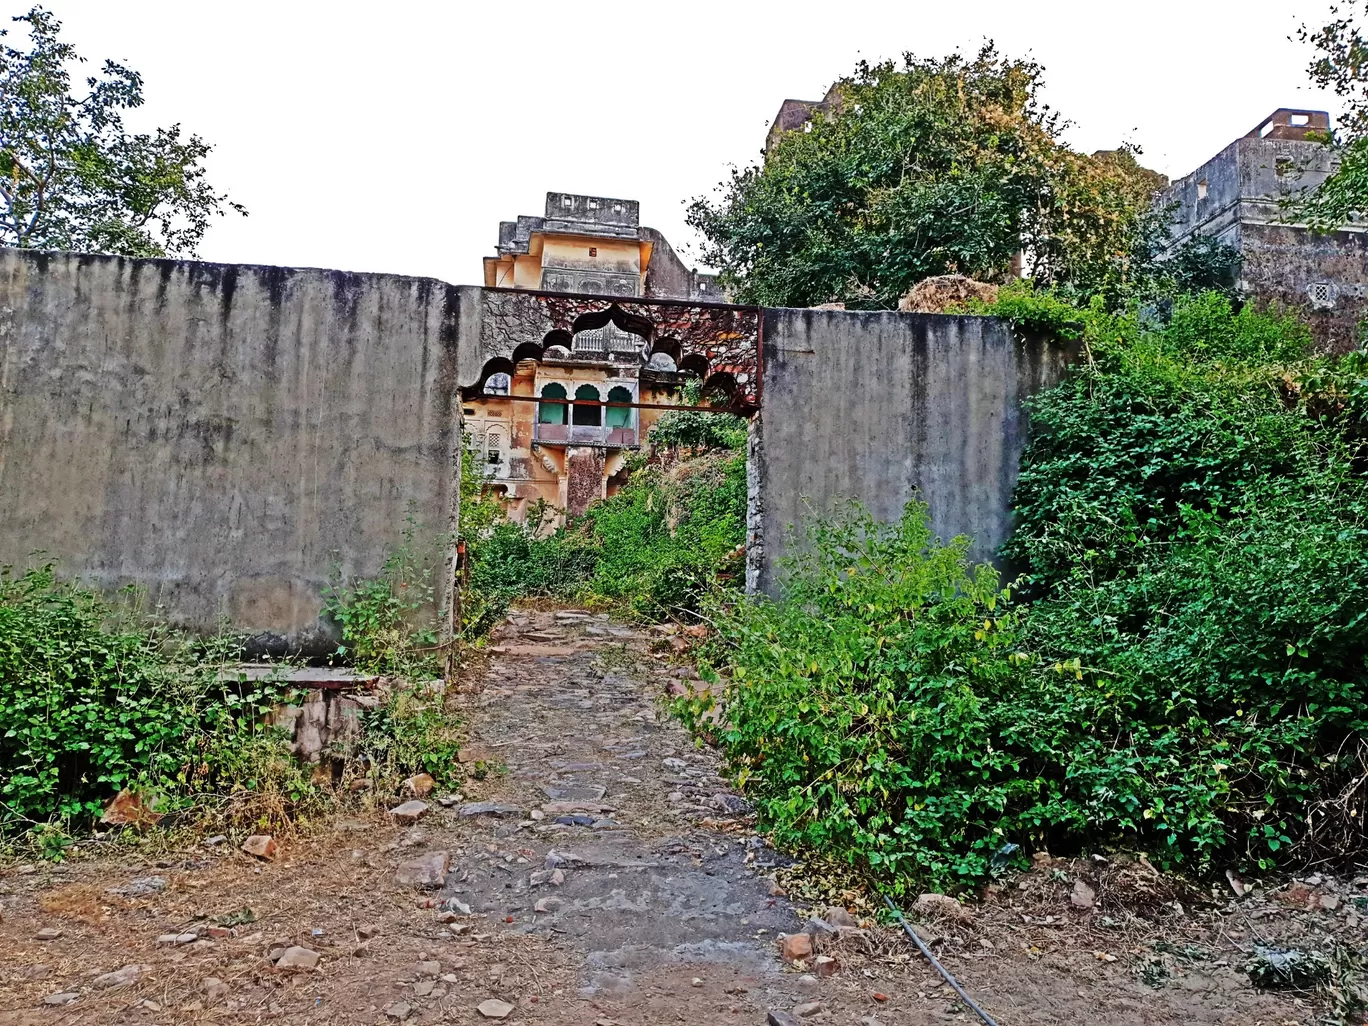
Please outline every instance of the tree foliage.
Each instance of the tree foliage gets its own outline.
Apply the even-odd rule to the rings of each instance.
[[[1329,22],[1317,29],[1302,25],[1298,34],[1301,41],[1309,44],[1317,51],[1308,69],[1313,82],[1320,87],[1330,89],[1345,103],[1340,115],[1341,134],[1338,139],[1326,137],[1325,143],[1341,145],[1338,169],[1314,190],[1293,204],[1294,215],[1319,231],[1328,232],[1361,218],[1368,209],[1368,44],[1355,11],[1356,4],[1331,6]]]
[[[149,133],[129,133],[123,125],[123,113],[143,104],[143,83],[140,74],[111,60],[83,80],[83,91],[73,79],[73,68],[84,62],[72,45],[59,39],[61,24],[49,11],[37,6],[14,20],[27,28],[27,47],[10,42],[8,30],[0,50],[0,245],[110,253],[138,256],[193,255],[213,217],[246,210],[211,188],[203,162],[212,147],[197,135],[184,135],[179,123]]]
[[[739,300],[770,305],[806,306],[833,300],[868,308],[891,308],[916,282],[933,275],[956,272],[987,280],[1004,280],[1019,253],[1029,274],[1041,283],[1070,284],[1084,291],[1114,289],[1129,277],[1128,258],[1137,234],[1150,229],[1140,222],[1159,180],[1126,149],[1089,156],[1073,151],[1059,139],[1065,122],[1039,99],[1043,69],[1033,62],[1005,58],[989,43],[976,56],[863,63],[833,88],[831,108],[802,131],[783,134],[761,164],[734,171],[715,201],[700,197],[690,206],[689,221],[706,239],[705,259],[721,268]]]

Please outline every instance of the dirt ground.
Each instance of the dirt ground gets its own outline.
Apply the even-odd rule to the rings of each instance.
[[[451,700],[464,708],[474,753],[493,769],[456,799],[434,792],[424,818],[406,827],[383,815],[339,819],[327,830],[282,844],[273,861],[258,861],[230,842],[194,845],[154,862],[116,856],[0,867],[0,1026],[278,1022],[297,1024],[427,1023],[702,1024],[764,1023],[772,1010],[802,1022],[899,1025],[977,1021],[901,934],[866,921],[834,938],[820,930],[813,957],[787,964],[776,955],[778,934],[800,932],[818,900],[814,882],[756,836],[744,802],[729,790],[714,752],[699,749],[660,706],[668,687],[691,675],[665,638],[583,613],[550,610],[516,614],[497,632],[489,664]],[[949,970],[1000,1024],[1219,1024],[1310,1026],[1327,1010],[1315,994],[1256,990],[1242,969],[1254,944],[1322,944],[1328,935],[1363,944],[1368,880],[1308,879],[1236,898],[1228,886],[1195,891],[1127,858],[1066,862],[1040,857],[1032,871],[990,889],[959,912],[910,912]],[[421,890],[396,878],[402,864],[433,854],[450,866],[441,889]],[[285,968],[270,957],[293,945],[317,954],[317,965]],[[850,894],[847,904],[867,921],[870,897]]]

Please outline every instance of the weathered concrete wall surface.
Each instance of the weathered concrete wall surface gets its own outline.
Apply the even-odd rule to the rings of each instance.
[[[821,512],[845,497],[861,500],[879,519],[897,520],[906,502],[918,495],[929,504],[934,529],[942,538],[970,534],[975,559],[991,559],[1011,529],[1010,499],[1028,426],[1023,399],[1058,382],[1074,354],[1056,343],[1017,339],[1005,321],[972,317],[771,308],[764,313],[764,387],[761,413],[752,430],[751,514],[748,585],[773,594],[779,578],[778,563],[788,549],[788,526],[801,522],[810,507]]]
[[[459,305],[455,289],[439,282],[397,276],[0,250],[0,562],[23,564],[36,548],[60,558],[63,570],[107,589],[134,582],[183,623],[210,628],[224,615],[239,627],[305,640],[314,632],[322,589],[335,559],[345,575],[374,573],[399,540],[409,508],[432,533],[446,530],[459,399],[456,368]]]
[[[261,636],[263,646],[322,645],[317,616],[334,560],[346,577],[375,574],[397,544],[410,511],[432,541],[448,529],[463,387],[479,383],[493,361],[538,356],[549,329],[568,331],[578,318],[613,301],[492,291],[397,276],[0,250],[0,563],[24,564],[35,549],[59,558],[64,572],[106,589],[136,583],[177,622],[212,629],[221,617]],[[752,430],[750,585],[773,590],[788,525],[842,497],[859,498],[880,518],[895,519],[914,493],[928,501],[939,534],[972,534],[977,558],[989,558],[1010,530],[1009,502],[1025,432],[1022,398],[1059,380],[1070,354],[1056,347],[1014,339],[1005,323],[979,318],[632,302],[654,331],[723,360],[763,335],[763,408]]]
[[[1241,286],[1260,303],[1289,308],[1309,324],[1318,353],[1344,354],[1359,346],[1358,323],[1368,315],[1368,231],[1346,230],[1317,235],[1302,227],[1267,224],[1243,224],[1238,229],[1238,242],[1243,256]]]

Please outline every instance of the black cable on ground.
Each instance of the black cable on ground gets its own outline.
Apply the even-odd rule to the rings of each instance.
[[[901,911],[887,895],[883,895],[885,902],[895,915],[905,931],[923,955],[944,980],[949,984],[963,1002],[980,1017],[987,1026],[998,1026],[994,1019],[977,1004],[963,989],[958,982],[937,959],[926,944],[916,933],[906,920]]]

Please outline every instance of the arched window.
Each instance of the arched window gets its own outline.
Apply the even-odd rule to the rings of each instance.
[[[506,395],[510,394],[511,379],[509,374],[500,372],[490,375],[487,379],[484,388],[484,393],[492,395]]]
[[[631,426],[632,408],[622,406],[610,406],[605,408],[605,423],[608,428],[619,428]],[[629,403],[633,401],[631,391],[623,386],[615,386],[608,392],[608,403]]]
[[[572,413],[572,424],[579,426],[600,426],[602,422],[602,408],[597,405],[574,405]],[[598,389],[590,384],[583,384],[577,388],[575,395],[576,400],[586,400],[598,403],[601,399],[601,395]]]
[[[496,429],[490,429],[487,434],[486,446],[487,462],[491,469],[497,469],[503,461],[503,447],[501,433]]]
[[[551,382],[543,387],[541,395],[543,401],[539,403],[538,421],[543,424],[564,425],[567,421],[566,413],[567,409],[566,404],[562,402],[549,402],[545,400],[552,399],[565,400],[568,396],[566,388],[561,383]]]

